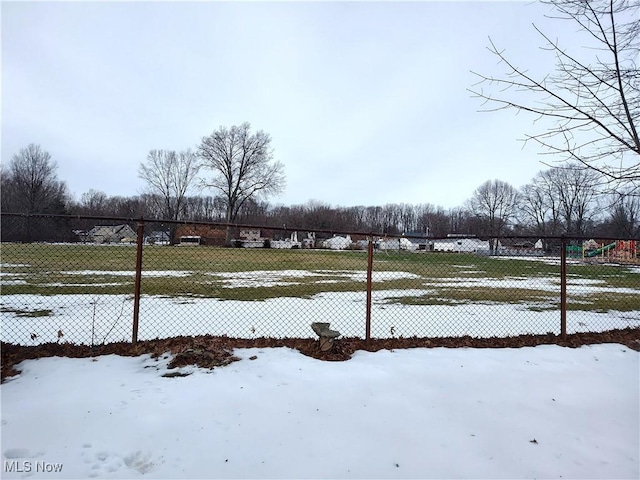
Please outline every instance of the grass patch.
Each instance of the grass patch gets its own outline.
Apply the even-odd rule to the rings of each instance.
[[[9,308],[4,306],[0,308],[0,312],[5,313],[13,313],[17,315],[15,316],[30,318],[47,317],[52,315],[52,310],[48,309],[34,310],[26,310]]]
[[[143,257],[142,294],[171,297],[203,297],[230,300],[260,301],[280,297],[308,298],[324,292],[365,292],[367,256],[365,251],[293,250],[169,246],[144,246]],[[559,296],[559,265],[530,258],[508,259],[481,256],[469,253],[395,252],[375,252],[373,290],[422,291],[426,293],[387,298],[387,302],[411,305],[449,305],[487,303],[526,305],[531,310],[557,309]],[[38,295],[132,295],[134,290],[136,246],[23,244],[2,244],[2,260],[6,283],[2,288],[3,295],[33,294]],[[568,267],[569,287],[578,293],[584,280],[585,295],[570,295],[568,309],[600,311],[616,310],[625,311],[640,310],[638,272],[624,266],[570,263]],[[384,277],[381,272],[404,272],[413,278]],[[21,312],[26,316],[46,316],[51,311]],[[255,272],[251,275],[233,279],[233,273]],[[311,274],[297,275],[287,271],[303,271]],[[487,286],[481,280],[499,281]],[[25,283],[10,284],[16,277]],[[624,287],[628,292],[611,292]],[[543,284],[536,285],[536,278]]]
[[[397,303],[407,305],[455,305],[472,303],[477,304],[535,304],[538,308],[549,303],[557,303],[557,296],[548,291],[514,288],[516,289],[480,287],[470,287],[450,288],[437,288],[424,294],[415,296],[394,297],[386,299],[386,303]]]
[[[610,311],[616,311],[627,312],[640,310],[640,302],[638,294],[627,294],[612,292],[592,294],[585,296],[572,295],[568,297],[567,304],[567,310],[585,310],[603,313]]]

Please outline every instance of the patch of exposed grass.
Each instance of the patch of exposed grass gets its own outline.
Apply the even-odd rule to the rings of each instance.
[[[78,245],[32,244],[26,244],[4,243],[2,247],[2,263],[16,266],[2,267],[2,270],[17,273],[52,272],[70,270],[135,270],[136,246],[111,246],[107,245],[101,246],[76,244]]]
[[[573,278],[604,281],[609,287],[620,288],[630,287],[633,288],[640,288],[640,274],[627,266],[606,264],[607,265],[594,264],[573,264],[568,266],[567,270],[567,274],[570,279]]]
[[[609,311],[620,311],[627,312],[640,310],[640,298],[638,294],[628,294],[613,292],[604,292],[582,296],[572,295],[567,298],[567,310],[581,310],[592,311],[601,313],[605,313]]]
[[[102,286],[78,285],[65,285],[61,286],[41,285],[15,285],[3,286],[3,295],[12,295],[27,294],[48,296],[55,295],[129,295],[134,293],[133,283],[131,286],[124,285]]]
[[[399,263],[405,266],[405,271],[422,275],[426,277],[439,278],[467,276],[471,278],[476,277],[499,279],[510,276],[542,276],[546,277],[555,275],[559,275],[559,267],[532,259],[511,259],[507,260],[496,257],[483,256],[470,253],[418,252],[390,252],[388,253],[377,253],[374,260],[374,270],[396,270]]]
[[[557,293],[541,290],[513,288],[463,287],[459,288],[439,288],[421,295],[387,298],[386,303],[397,303],[407,305],[446,305],[475,304],[520,304],[533,311],[555,310],[559,309],[559,297]],[[635,311],[640,309],[640,303],[636,294],[631,294],[611,292],[603,292],[582,296],[576,295],[568,296],[566,309],[576,311],[591,311],[603,313],[610,311]]]
[[[366,251],[288,250],[169,246],[145,246],[143,256],[142,294],[146,295],[200,297],[253,301],[281,297],[307,298],[323,292],[362,292],[366,290],[365,274],[367,262]],[[509,259],[481,256],[469,253],[393,252],[376,252],[374,258],[374,274],[382,272],[407,272],[417,278],[380,279],[380,275],[374,277],[373,290],[428,290],[432,293],[390,298],[390,302],[417,305],[449,305],[465,303],[499,303],[522,304],[531,309],[557,308],[559,293],[559,265],[530,258]],[[132,295],[134,288],[135,246],[56,245],[44,244],[2,244],[2,269],[9,281],[1,287],[3,295],[25,294],[48,295],[82,294],[99,295]],[[598,311],[619,310],[626,311],[639,310],[640,278],[638,272],[623,266],[571,263],[568,268],[570,284],[579,291],[581,279],[590,290],[589,295],[569,297],[569,308]],[[512,279],[552,279],[550,283],[557,285],[557,291],[521,288],[522,284],[507,284]],[[452,278],[473,280],[482,279],[503,280],[505,284],[492,285],[439,286],[439,281],[445,283]],[[238,272],[266,272],[283,272],[275,278],[269,278],[270,274],[257,274],[245,284],[230,280],[226,275]],[[598,292],[599,288],[626,288],[639,292]],[[287,275],[288,270],[314,272],[310,276]],[[14,275],[26,283],[10,284]],[[174,276],[170,272],[186,272]]]
[[[26,310],[10,308],[2,306],[4,307],[0,307],[0,312],[5,313],[13,313],[17,315],[15,316],[21,317],[34,318],[51,316],[53,311],[49,309],[33,310]]]
[[[548,303],[557,301],[557,297],[553,293],[548,291],[516,288],[512,289],[500,288],[478,287],[470,287],[448,288],[437,288],[422,295],[387,298],[387,303],[398,303],[408,305],[455,305],[471,303],[480,304],[485,304],[492,303],[497,304],[501,303],[506,304],[528,304],[545,305]]]

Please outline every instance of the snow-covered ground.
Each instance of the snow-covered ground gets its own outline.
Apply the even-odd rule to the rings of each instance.
[[[165,379],[168,358],[102,356],[91,359],[48,358],[23,362],[18,367],[23,373],[1,386],[3,478],[545,478],[636,478],[640,477],[639,353],[617,343],[569,349],[553,345],[512,349],[415,349],[357,353],[347,362],[322,362],[286,348],[235,350],[241,360],[212,371],[191,367],[180,369],[190,376]]]
[[[221,300],[212,298],[141,296],[138,339],[143,340],[188,335],[225,335],[242,338],[271,337],[316,337],[309,326],[313,322],[328,322],[343,335],[365,338],[366,292],[325,292],[308,298],[284,297],[258,301]],[[384,290],[373,292],[372,335],[375,339],[399,336],[441,337],[446,336],[500,337],[524,334],[560,333],[560,313],[545,303],[540,303],[541,311],[531,310],[535,305],[530,302],[523,304],[489,304],[461,302],[453,305],[405,305],[392,301],[398,297],[423,295],[430,290]],[[27,345],[58,341],[58,330],[63,333],[62,341],[86,344],[98,344],[131,339],[133,303],[132,297],[123,295],[28,295],[2,296],[2,340]],[[567,332],[596,332],[605,330],[640,326],[640,304],[638,310],[629,312],[611,311],[605,312],[569,311],[567,315]],[[51,311],[46,316],[21,316],[24,311]]]
[[[372,281],[379,287],[381,283],[407,279],[421,288],[374,290],[371,332],[374,337],[411,336],[429,337],[464,336],[484,337],[560,333],[560,314],[557,308],[560,292],[559,278],[547,276],[511,276],[503,278],[465,276],[475,274],[472,265],[454,265],[458,270],[451,277],[435,278],[402,271],[374,271]],[[182,335],[225,335],[242,338],[267,337],[313,337],[310,322],[328,322],[344,336],[365,337],[366,293],[362,291],[321,292],[310,297],[278,297],[260,301],[225,300],[217,298],[153,296],[143,295],[140,302],[139,339],[165,338]],[[2,341],[27,345],[57,341],[90,344],[129,340],[132,334],[133,300],[131,295],[64,294],[59,295],[17,294],[2,296]],[[364,291],[367,271],[327,270],[298,270],[292,269],[205,273],[186,270],[144,271],[144,277],[193,278],[194,282],[206,283],[212,289],[276,288],[307,283],[343,283],[351,290],[354,282],[361,282]],[[630,311],[569,311],[567,317],[568,332],[597,331],[640,326],[640,301],[637,309]],[[591,295],[607,295],[640,296],[640,283],[626,287],[612,287],[603,279],[569,277],[567,291],[573,306],[588,302]],[[134,271],[77,270],[60,272],[73,280],[45,284],[40,286],[82,285],[85,277],[87,286],[126,284],[134,277]],[[514,298],[510,303],[450,299],[448,291],[467,289],[535,292],[536,300]],[[29,274],[0,272],[0,284],[7,285],[28,281]],[[402,298],[419,298],[425,295],[436,295],[443,303],[438,305],[414,305]]]

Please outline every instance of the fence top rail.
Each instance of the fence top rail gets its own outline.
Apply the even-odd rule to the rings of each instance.
[[[74,220],[92,220],[110,222],[133,223],[159,223],[171,225],[198,225],[222,228],[256,229],[285,232],[306,231],[332,235],[350,235],[368,237],[374,239],[401,239],[448,240],[477,239],[481,240],[498,239],[514,239],[563,241],[572,240],[585,241],[593,239],[604,241],[612,241],[625,240],[640,241],[640,237],[635,237],[623,239],[619,237],[601,236],[589,236],[565,234],[561,235],[532,235],[512,234],[490,235],[456,234],[441,236],[410,234],[395,234],[383,232],[330,229],[320,229],[304,227],[286,226],[281,227],[258,224],[250,224],[188,220],[173,220],[157,218],[78,215],[71,215],[40,213],[28,213],[2,212],[0,216],[26,218],[44,218]]]

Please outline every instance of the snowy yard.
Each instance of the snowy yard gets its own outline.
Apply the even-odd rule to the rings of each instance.
[[[234,350],[241,360],[212,370],[191,366],[178,369],[187,376],[166,378],[170,354],[154,359],[149,354],[138,357],[48,358],[24,361],[16,367],[22,372],[1,385],[2,478],[638,478],[640,474],[640,354],[624,345],[614,343],[571,348],[549,345],[513,349],[419,348],[357,352],[345,363],[313,359],[289,348],[246,348]],[[257,253],[210,249],[177,250],[192,261],[171,258],[174,248],[147,251],[140,304],[139,340],[187,335],[229,335],[241,338],[274,337],[312,337],[311,321],[327,321],[345,337],[365,337],[366,273],[358,253],[294,252],[273,251]],[[472,256],[382,256],[373,271],[372,338],[468,336],[482,338],[510,335],[559,333],[559,280],[556,268],[541,261],[491,259]],[[125,249],[17,245],[12,261],[2,258],[2,340],[24,346],[59,341],[61,349],[73,344],[97,345],[131,339],[133,273]],[[568,332],[591,332],[640,326],[638,267],[575,265],[567,286],[572,307],[567,313]]]
[[[550,345],[515,349],[416,349],[370,352],[359,351],[347,362],[327,362],[310,358],[288,348],[239,349],[234,352],[241,360],[211,371],[194,367],[180,368],[188,377],[166,378],[168,358],[102,356],[91,359],[48,358],[25,361],[17,367],[23,372],[1,386],[3,478],[506,478],[637,478],[640,474],[639,353],[619,344],[602,344],[573,349]]]
[[[362,252],[342,252],[263,249],[243,249],[146,247],[142,275],[138,339],[142,340],[187,335],[226,335],[239,338],[311,337],[310,322],[330,322],[344,337],[365,337],[367,286],[366,254]],[[485,257],[471,254],[425,254],[405,253],[376,254],[372,274],[371,334],[374,338],[467,336],[487,338],[533,334],[560,333],[560,278],[557,258],[550,257],[532,258]],[[3,341],[25,346],[57,341],[93,345],[132,339],[134,248],[78,245],[33,245],[5,244],[0,274]],[[605,264],[592,265],[572,259],[568,273],[567,290],[568,297],[567,332],[594,332],[640,326],[640,287],[638,266]]]
[[[212,298],[142,296],[138,339],[168,338],[185,335],[228,335],[241,338],[272,337],[314,337],[309,323],[328,321],[344,336],[365,338],[365,292],[325,292],[306,298],[275,298],[262,301],[223,300]],[[529,304],[469,304],[465,302],[457,305],[405,305],[393,300],[410,295],[419,296],[426,290],[382,290],[373,292],[372,321],[372,337],[379,338],[398,336],[411,337],[470,336],[484,338],[510,335],[560,333],[560,317],[557,309],[533,310]],[[2,304],[9,313],[3,313],[3,340],[26,345],[57,341],[57,331],[64,331],[63,341],[86,344],[120,341],[130,341],[133,301],[130,296],[120,295],[101,296],[70,294],[49,296],[27,295],[2,296]],[[568,332],[597,332],[605,330],[640,326],[640,303],[636,311],[568,311]],[[47,315],[20,316],[23,311],[46,311]],[[30,336],[34,331],[38,336],[35,340]]]

